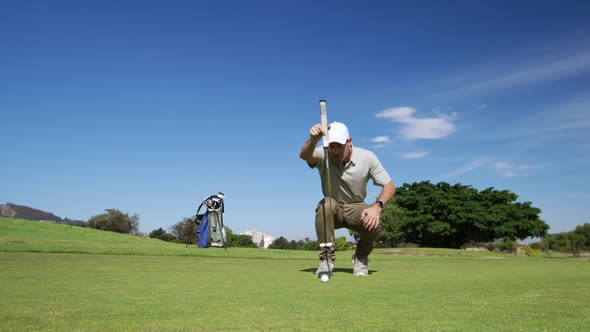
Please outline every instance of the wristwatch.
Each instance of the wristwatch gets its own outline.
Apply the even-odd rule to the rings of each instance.
[[[376,201],[376,203],[382,210],[384,207],[384,203],[381,201]]]

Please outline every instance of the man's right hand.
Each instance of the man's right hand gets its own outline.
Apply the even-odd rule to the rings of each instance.
[[[319,159],[315,151],[315,147],[319,140],[326,134],[321,125],[322,124],[315,124],[309,131],[310,139],[305,142],[301,150],[300,154],[300,158],[306,161],[311,164],[315,164]]]
[[[312,140],[316,142],[320,140],[326,134],[321,124],[315,124],[309,131],[310,137]]]

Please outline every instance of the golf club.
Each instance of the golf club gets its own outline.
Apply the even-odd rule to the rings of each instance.
[[[330,170],[329,167],[329,141],[328,128],[327,109],[325,100],[320,100],[320,109],[321,125],[323,130],[325,134],[322,138],[323,142],[324,155],[326,164],[326,169],[327,183],[326,188],[327,192],[326,198],[328,199],[329,209],[329,213],[332,213],[331,192]],[[320,247],[322,247],[325,251],[325,261],[328,267],[328,277],[331,278],[332,274],[328,257],[329,252],[334,244],[333,243],[333,236],[329,236],[327,233],[327,221],[325,207],[325,200],[323,209],[324,215],[324,242],[320,243]]]

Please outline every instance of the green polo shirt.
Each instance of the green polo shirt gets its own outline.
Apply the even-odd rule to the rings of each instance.
[[[329,157],[329,166],[331,189],[331,196],[337,201],[343,203],[354,203],[363,202],[367,194],[366,190],[369,179],[373,179],[373,185],[384,186],[392,180],[374,153],[359,147],[352,147],[352,160],[345,165],[335,163]],[[307,163],[312,168],[317,168],[321,177],[322,189],[325,198],[328,196],[327,183],[327,174],[326,165],[323,147],[319,147],[315,150],[320,160],[314,165]]]

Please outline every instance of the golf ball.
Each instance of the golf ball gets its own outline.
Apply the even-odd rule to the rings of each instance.
[[[327,283],[329,280],[330,279],[328,275],[322,275],[321,277],[321,281],[325,283]]]

